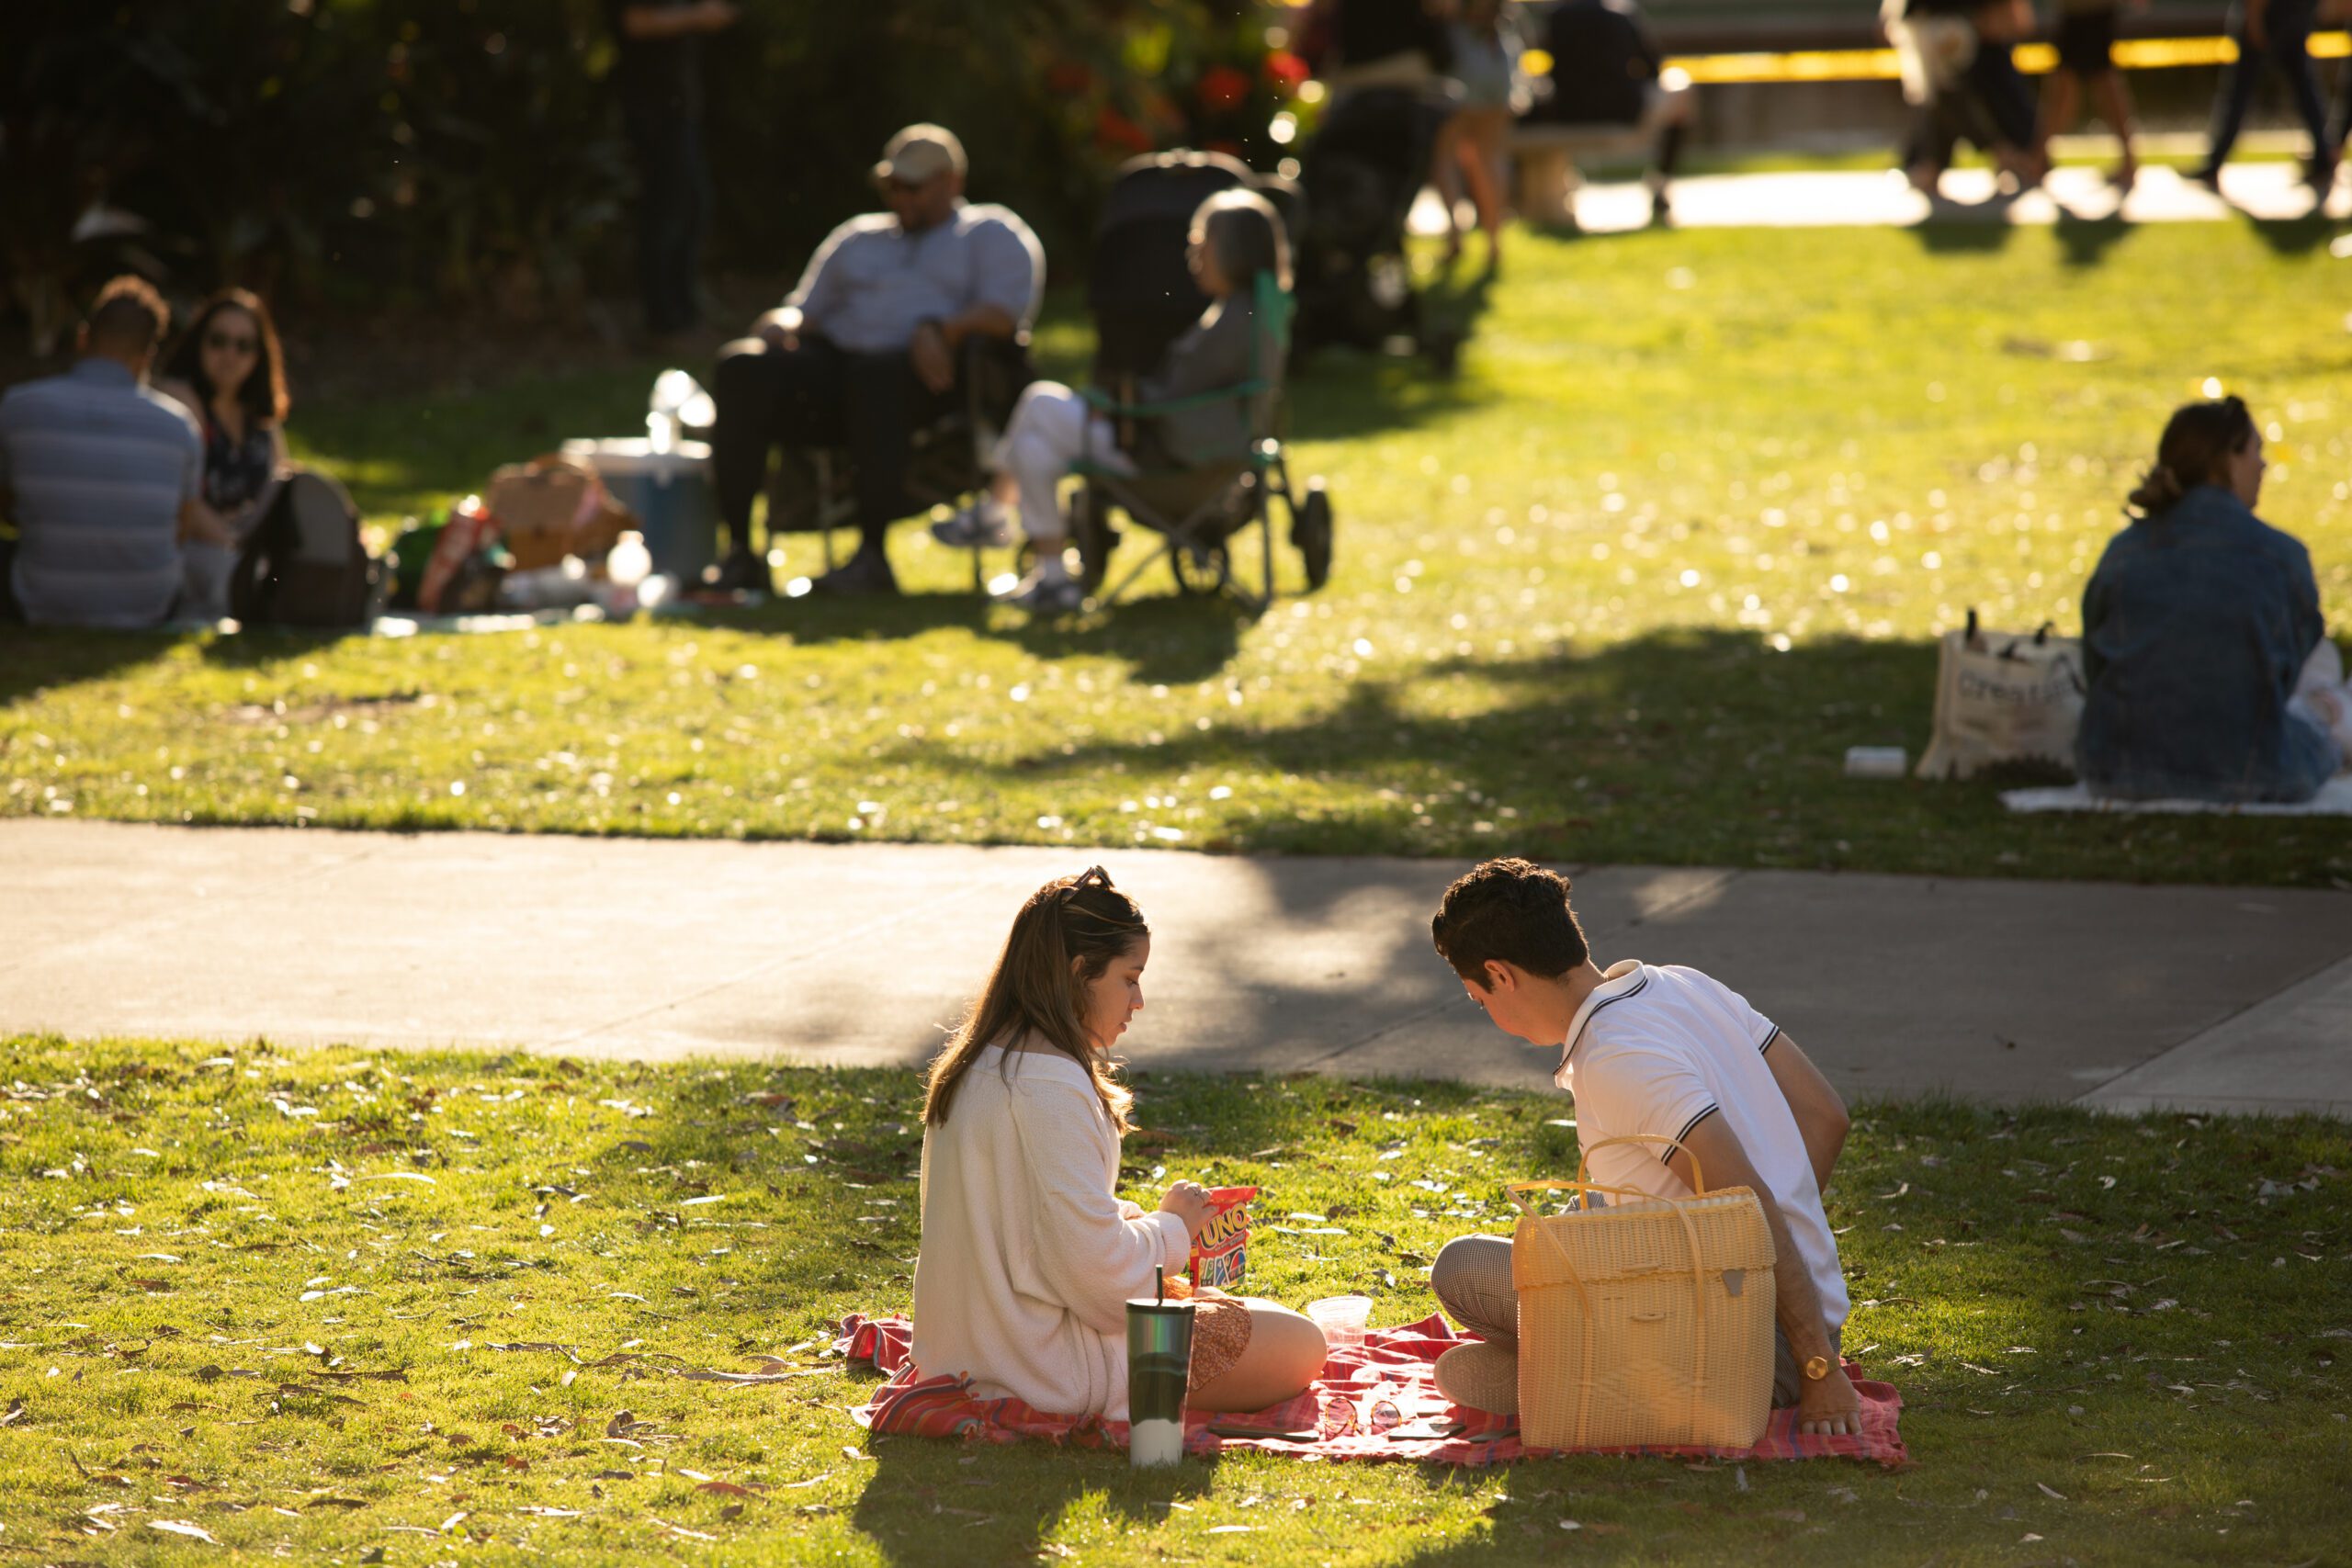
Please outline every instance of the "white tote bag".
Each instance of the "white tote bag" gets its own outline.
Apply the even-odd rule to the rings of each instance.
[[[2033,633],[2010,634],[1981,631],[1972,610],[1966,629],[1946,632],[1940,643],[1931,742],[1917,771],[1925,779],[1967,779],[1988,766],[2011,761],[2042,761],[2073,770],[2075,743],[2086,690],[2079,641],[2052,635],[2049,624]]]

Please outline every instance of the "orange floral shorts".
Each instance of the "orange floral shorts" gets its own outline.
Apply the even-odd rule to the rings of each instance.
[[[1187,1391],[1195,1393],[1216,1381],[1238,1363],[1253,1333],[1250,1314],[1245,1302],[1212,1289],[1194,1292],[1196,1301]]]

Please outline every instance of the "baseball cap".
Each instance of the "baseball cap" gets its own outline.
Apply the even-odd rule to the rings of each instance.
[[[963,173],[967,165],[964,148],[955,134],[940,125],[919,122],[899,130],[887,142],[882,161],[874,165],[873,175],[877,182],[896,180],[912,184],[924,183],[946,172]]]

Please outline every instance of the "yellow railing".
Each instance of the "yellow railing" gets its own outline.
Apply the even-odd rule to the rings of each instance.
[[[1756,84],[1892,80],[1899,76],[1895,53],[1891,48],[1675,56],[1666,61],[1668,69],[1679,68],[1695,84]],[[2122,39],[2114,46],[2114,62],[2129,71],[2229,63],[2237,57],[2234,43],[2225,37]],[[2056,50],[2047,43],[2018,45],[2015,53],[2019,71],[2030,74],[2046,73],[2056,65]],[[2352,34],[2338,31],[2312,34],[2309,51],[2317,59],[2339,59],[2352,52]],[[1521,59],[1529,74],[1548,76],[1553,62],[1545,51],[1528,50]]]

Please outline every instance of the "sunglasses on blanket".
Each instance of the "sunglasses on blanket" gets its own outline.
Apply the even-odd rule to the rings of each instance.
[[[1374,1399],[1360,1412],[1356,1402],[1342,1395],[1333,1395],[1327,1398],[1322,1406],[1320,1435],[1326,1439],[1354,1435],[1360,1428],[1368,1436],[1384,1437],[1403,1424],[1404,1416],[1395,1402],[1383,1398]]]

